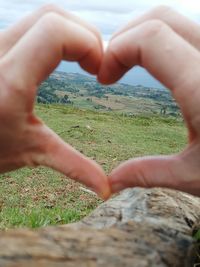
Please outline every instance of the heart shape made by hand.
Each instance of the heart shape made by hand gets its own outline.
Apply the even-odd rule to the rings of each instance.
[[[200,148],[199,113],[198,106],[200,102],[200,94],[196,89],[200,82],[199,78],[198,67],[200,63],[199,42],[200,30],[198,25],[172,10],[165,7],[159,7],[134,20],[113,36],[105,53],[103,52],[101,38],[96,28],[77,17],[55,6],[46,6],[38,10],[7,30],[0,33],[0,77],[1,81],[0,102],[0,171],[3,172],[26,166],[44,165],[55,169],[74,179],[79,181],[90,187],[106,200],[112,192],[116,192],[124,188],[132,186],[153,187],[153,186],[166,187],[182,190],[200,196]],[[33,112],[34,102],[38,86],[58,65],[62,59],[70,61],[77,61],[83,69],[98,76],[98,80],[104,84],[110,84],[116,82],[131,68],[136,65],[144,67],[157,79],[170,88],[181,109],[189,130],[189,144],[185,150],[177,155],[157,157],[148,157],[128,161],[119,166],[107,177],[99,165],[86,157],[67,144],[41,121]]]

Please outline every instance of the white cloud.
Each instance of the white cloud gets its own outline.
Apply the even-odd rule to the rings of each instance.
[[[120,27],[120,28],[130,20],[151,8],[157,5],[169,5],[181,12],[192,19],[200,22],[200,1],[196,0],[121,0],[123,1],[117,0],[0,0],[0,29],[4,29],[18,20],[41,6],[50,2],[54,3],[74,13],[97,26],[102,31],[104,42],[104,48],[106,47],[112,33]],[[133,72],[129,72],[123,81],[133,84],[137,84],[140,83],[146,85],[157,86],[157,83],[140,69],[136,68],[135,75],[132,76]],[[76,72],[83,72],[77,66],[77,64],[62,64],[62,70]]]
[[[51,2],[60,5],[60,6],[77,14],[77,15],[94,24],[100,29],[106,40],[108,40],[110,35],[120,27],[126,23],[131,19],[137,16],[152,7],[158,5],[162,4],[169,5],[182,12],[186,15],[195,20],[200,22],[200,1],[194,0],[139,0],[125,0],[121,1],[111,0],[52,0]],[[22,0],[0,0],[0,21],[1,19],[0,27],[3,28],[15,22],[28,13],[41,6],[50,2],[48,0],[32,0],[28,1]]]

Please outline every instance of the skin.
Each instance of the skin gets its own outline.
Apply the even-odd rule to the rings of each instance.
[[[65,174],[69,177],[83,183],[92,189],[105,199],[109,197],[111,193],[117,192],[127,187],[139,186],[144,187],[166,187],[181,190],[196,195],[200,195],[200,113],[199,109],[200,93],[198,89],[200,82],[200,29],[198,25],[172,10],[166,7],[159,7],[132,21],[113,36],[107,51],[103,55],[101,37],[97,30],[91,25],[55,6],[49,5],[36,11],[6,31],[0,33],[0,80],[1,84],[0,99],[0,173],[27,166],[35,166],[42,165],[50,167]],[[70,61],[77,61],[83,69],[98,76],[99,81],[104,84],[110,84],[116,82],[131,68],[136,65],[140,65],[147,69],[150,73],[169,88],[180,106],[188,128],[188,145],[183,152],[176,155],[139,158],[123,163],[118,167],[107,177],[99,165],[81,154],[61,139],[38,118],[33,112],[34,102],[38,86],[58,65],[62,59]]]
[[[86,157],[67,144],[41,121],[33,112],[34,103],[38,85],[57,67],[61,60],[77,61],[83,69],[93,74],[97,74],[102,58],[102,47],[100,35],[95,28],[78,18],[56,7],[50,5],[42,8],[9,29],[0,33],[0,80],[1,84],[0,97],[0,171],[1,173],[26,166],[33,166],[44,165],[63,173],[67,176],[82,183],[91,188],[103,198],[108,198],[110,194],[110,190],[108,179],[99,165]]]
[[[185,150],[176,155],[139,158],[133,159],[123,163],[111,172],[109,179],[112,192],[117,192],[125,188],[138,186],[147,188],[152,187],[164,187],[181,190],[195,195],[200,196],[200,113],[199,105],[200,101],[200,92],[199,88],[200,84],[200,29],[198,25],[167,7],[159,7],[132,21],[113,36],[104,57],[98,77],[99,81],[104,84],[110,84],[117,81],[130,69],[136,65],[139,65],[147,69],[152,75],[169,88],[180,107],[184,117],[188,130],[188,144]]]

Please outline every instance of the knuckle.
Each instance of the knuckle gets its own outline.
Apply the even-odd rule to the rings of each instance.
[[[171,6],[164,5],[160,5],[156,7],[151,10],[152,15],[156,15],[157,16],[162,17],[164,14],[169,13],[173,11],[173,8],[169,7]]]
[[[138,166],[136,164],[135,169],[135,182],[136,184],[134,185],[139,186],[145,188],[151,188],[152,186],[148,178],[148,176],[143,167],[139,163]]]
[[[48,33],[46,34],[51,34],[55,35],[55,34],[59,28],[58,26],[60,23],[60,19],[59,15],[56,14],[52,12],[50,12],[46,14],[40,19],[40,25],[44,32]]]
[[[61,11],[61,8],[54,4],[46,4],[40,8],[41,12],[44,14],[54,12],[56,13]]]
[[[72,14],[69,12],[63,9],[55,4],[47,4],[43,6],[42,6],[40,10],[42,11],[40,12],[44,15],[43,16],[49,13],[53,13],[64,17],[68,19],[71,19],[72,18]]]
[[[145,37],[149,38],[150,37],[154,37],[162,31],[166,26],[166,24],[162,21],[158,19],[154,19],[156,20],[151,20],[144,23],[143,26],[144,32],[143,30],[144,36]]]

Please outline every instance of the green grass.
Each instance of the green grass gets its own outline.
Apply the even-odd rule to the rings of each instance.
[[[193,226],[193,237],[195,242],[194,243],[194,248],[193,246],[194,252],[194,264],[193,266],[195,267],[200,266],[200,224],[196,224],[198,225]]]
[[[186,131],[182,122],[177,119],[157,116],[151,117],[139,116],[131,118],[122,116],[114,113],[98,113],[89,110],[87,111],[79,110],[71,107],[57,106],[46,106],[41,105],[36,107],[36,113],[54,130],[67,142],[83,153],[97,161],[108,172],[121,162],[130,158],[147,155],[164,154],[169,154],[178,152],[186,145]],[[35,169],[26,168],[9,173],[0,176],[0,229],[4,229],[16,227],[36,227],[74,222],[79,220],[93,210],[102,200],[81,190],[79,184],[72,181],[60,174],[52,170],[40,167]]]

